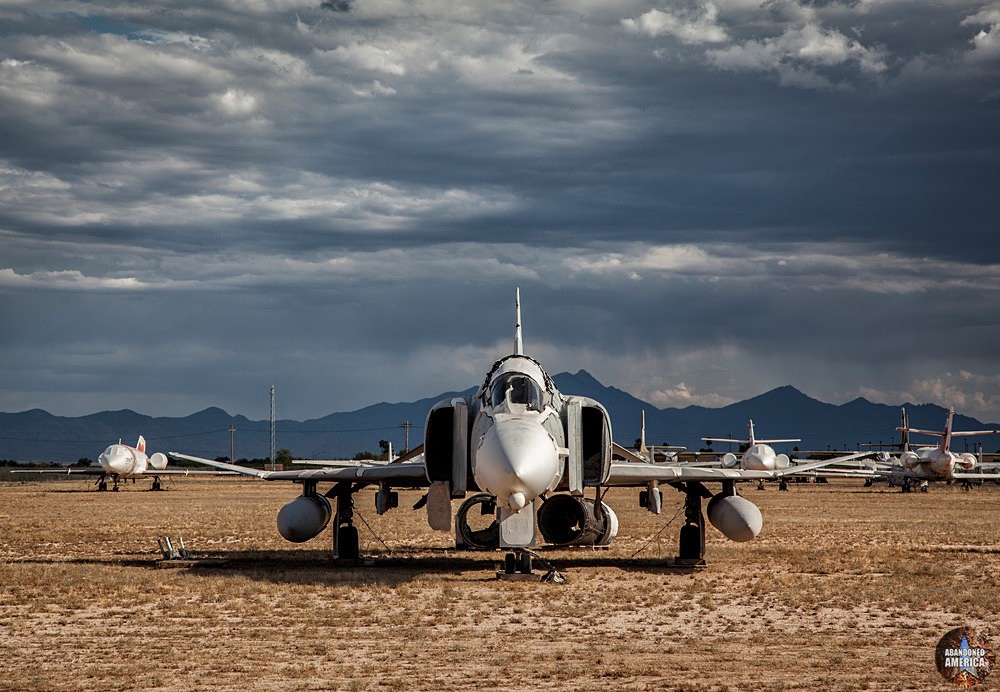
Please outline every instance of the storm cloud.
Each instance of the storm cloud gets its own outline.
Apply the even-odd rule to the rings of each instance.
[[[252,417],[266,417],[268,386],[277,385],[281,417],[308,418],[382,401],[403,401],[475,385],[491,362],[511,349],[514,286],[521,287],[526,348],[552,372],[580,369],[660,406],[723,405],[786,383],[836,404],[860,396],[884,403],[933,401],[987,421],[1000,419],[1000,245],[997,210],[1000,159],[1000,2],[895,0],[820,3],[728,0],[665,3],[513,2],[501,6],[382,1],[201,3],[41,2],[0,7],[0,370],[0,410],[43,408],[65,416],[128,407],[152,415],[184,415],[213,404]]]

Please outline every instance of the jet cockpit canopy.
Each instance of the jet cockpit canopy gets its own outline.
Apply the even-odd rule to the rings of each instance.
[[[512,355],[497,361],[487,376],[477,395],[484,406],[495,408],[513,405],[525,406],[528,410],[541,411],[547,406],[555,405],[559,396],[554,384],[538,363],[530,357],[518,355]]]
[[[495,408],[513,404],[525,405],[530,410],[540,411],[542,407],[542,390],[534,380],[524,373],[510,372],[501,375],[495,379],[491,386],[491,405]]]

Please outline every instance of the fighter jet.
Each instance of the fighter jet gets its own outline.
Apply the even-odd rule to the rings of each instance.
[[[80,475],[99,476],[95,484],[98,491],[108,491],[108,477],[112,480],[112,491],[119,492],[121,479],[153,478],[151,490],[162,490],[159,476],[170,475],[220,475],[219,471],[211,471],[188,469],[167,469],[168,459],[166,455],[160,452],[147,456],[145,438],[140,434],[134,447],[119,442],[108,446],[98,457],[99,468],[81,467],[68,467],[64,469],[26,469],[12,471],[16,473],[57,473],[71,475]]]
[[[335,553],[344,560],[358,558],[358,537],[353,522],[353,494],[366,485],[379,485],[375,507],[380,514],[399,504],[394,487],[427,487],[427,493],[415,508],[425,506],[432,529],[455,532],[458,544],[468,548],[509,550],[505,558],[506,571],[531,571],[530,555],[525,549],[535,545],[537,532],[547,543],[560,546],[606,544],[614,539],[619,524],[615,513],[603,500],[612,486],[638,487],[642,504],[657,514],[661,506],[660,483],[666,483],[685,493],[686,525],[681,531],[679,560],[698,562],[704,557],[705,529],[702,500],[709,497],[708,520],[732,541],[750,541],[762,528],[760,509],[736,493],[736,481],[770,479],[865,455],[856,454],[789,469],[691,468],[676,464],[652,463],[613,442],[610,415],[600,403],[587,397],[562,394],[538,361],[524,353],[519,290],[515,298],[514,352],[494,362],[475,395],[444,400],[434,405],[427,415],[421,455],[405,462],[283,471],[264,471],[172,452],[170,456],[265,479],[301,483],[303,493],[278,511],[278,530],[285,539],[296,542],[313,539],[333,520]],[[491,526],[476,531],[468,525],[469,512],[478,505],[481,515],[494,517]],[[711,494],[702,483],[721,482],[722,491]],[[335,485],[322,494],[318,487],[324,481]],[[465,500],[453,515],[452,500]],[[335,512],[328,498],[338,500]]]

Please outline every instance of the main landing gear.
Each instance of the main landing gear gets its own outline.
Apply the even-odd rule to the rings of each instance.
[[[326,497],[336,500],[336,508],[333,518],[333,559],[339,564],[348,564],[355,565],[361,563],[358,528],[353,524],[354,512],[354,504],[353,493],[360,489],[360,485],[342,481],[338,483],[326,493]]]
[[[101,475],[96,483],[96,490],[99,492],[104,492],[108,490],[107,476]],[[119,492],[119,476],[112,476],[113,486],[111,490],[115,492]]]
[[[712,497],[711,493],[699,482],[687,482],[674,485],[685,494],[685,504],[684,508],[685,524],[680,531],[678,556],[670,563],[674,566],[692,567],[705,565],[704,555],[705,551],[705,517],[702,511],[702,499]]]

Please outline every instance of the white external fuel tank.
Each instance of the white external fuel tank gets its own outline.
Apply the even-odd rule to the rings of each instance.
[[[282,537],[291,542],[301,543],[312,539],[325,529],[332,517],[332,506],[326,497],[316,494],[300,496],[283,506],[277,516],[277,528]]]
[[[736,494],[727,495],[719,493],[710,500],[707,507],[708,518],[712,525],[728,538],[736,542],[744,542],[754,539],[759,533],[763,524],[762,515],[758,507],[748,500]]]

